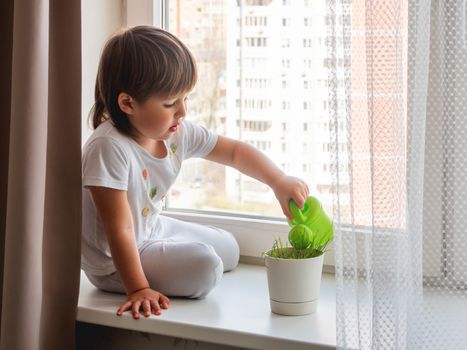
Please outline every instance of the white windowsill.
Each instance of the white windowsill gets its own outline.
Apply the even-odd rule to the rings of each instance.
[[[207,342],[253,349],[281,350],[286,349],[327,349],[336,347],[335,296],[334,275],[323,273],[318,310],[314,314],[303,316],[282,316],[271,313],[269,303],[266,272],[265,266],[245,264],[240,264],[235,270],[224,274],[220,284],[204,299],[178,299],[172,298],[170,308],[161,315],[133,320],[129,312],[120,318],[114,314],[125,299],[124,295],[108,293],[97,290],[82,272],[77,321],[94,324]]]

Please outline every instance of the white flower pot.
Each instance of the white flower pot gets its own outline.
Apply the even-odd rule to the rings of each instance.
[[[265,259],[265,264],[267,268],[267,274],[271,311],[278,314],[287,315],[304,315],[312,313],[316,311],[319,297],[320,286],[323,262],[323,255],[317,257],[305,259],[284,259],[271,257],[266,254]]]

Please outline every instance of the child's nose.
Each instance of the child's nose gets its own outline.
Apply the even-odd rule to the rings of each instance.
[[[185,117],[186,113],[186,105],[184,101],[180,104],[180,108],[179,106],[176,117],[178,118],[182,118]]]

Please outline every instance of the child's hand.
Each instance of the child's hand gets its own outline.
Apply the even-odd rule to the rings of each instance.
[[[273,189],[274,193],[280,204],[284,214],[288,220],[292,219],[288,204],[290,199],[294,200],[299,208],[302,209],[309,194],[309,190],[307,184],[300,179],[292,176],[283,175],[270,187]]]
[[[151,310],[156,315],[161,315],[161,309],[168,309],[169,299],[164,295],[158,292],[153,290],[148,287],[144,289],[137,291],[127,296],[127,300],[117,311],[117,315],[120,316],[127,310],[131,310],[133,315],[133,319],[139,319],[140,315],[140,309],[142,308],[145,317],[149,317],[151,314]]]

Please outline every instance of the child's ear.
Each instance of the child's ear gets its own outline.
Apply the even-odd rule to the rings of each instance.
[[[130,115],[134,114],[135,102],[131,96],[126,93],[122,92],[118,94],[118,104],[121,110],[128,115]]]

